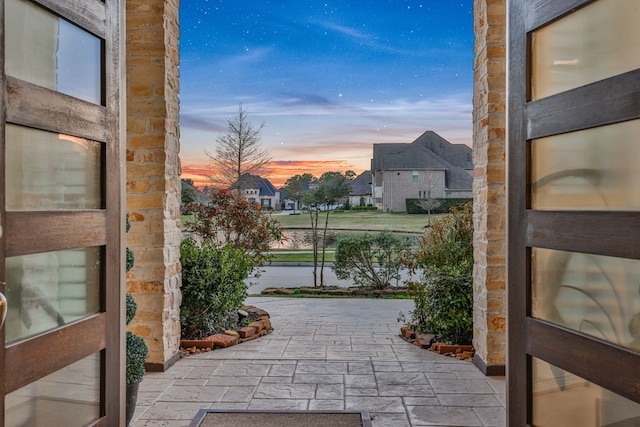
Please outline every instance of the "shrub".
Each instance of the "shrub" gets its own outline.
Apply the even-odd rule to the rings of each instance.
[[[136,335],[127,330],[126,335],[126,384],[132,384],[142,381],[145,373],[145,365],[148,349],[143,338]],[[126,325],[135,317],[137,309],[137,305],[132,295],[126,294]]]
[[[458,207],[452,208],[452,212],[437,222],[420,237],[417,249],[404,254],[404,261],[414,271],[422,271],[422,280],[418,282],[408,283],[408,292],[415,302],[414,310],[411,314],[411,325],[419,331],[433,333],[439,339],[460,344],[471,342],[473,331],[473,289],[472,282],[473,260],[473,224],[472,219],[473,211],[471,202]]]
[[[350,210],[357,211],[376,211],[378,210],[377,207],[368,205],[370,206],[352,206],[351,205]]]
[[[439,202],[438,206],[431,209],[431,213],[434,214],[449,213],[455,207],[459,207],[465,204],[472,202],[472,198],[433,198],[432,200]],[[428,214],[427,210],[422,208],[418,203],[421,199],[410,198],[405,200],[406,208],[408,214]]]
[[[473,285],[471,276],[462,274],[458,271],[446,269],[434,269],[420,282],[411,282],[407,284],[408,293],[413,298],[415,305],[414,309],[411,313],[412,324],[418,331],[432,333],[440,340],[450,343],[465,344],[470,344],[473,336]]]
[[[194,214],[185,224],[186,229],[205,239],[209,239],[221,246],[230,245],[243,251],[245,257],[251,260],[254,268],[264,265],[269,259],[269,252],[271,244],[282,240],[282,234],[277,221],[272,218],[268,212],[263,211],[260,204],[250,203],[235,191],[224,190],[210,194],[208,204],[194,203],[188,204],[185,208],[185,213]]]
[[[401,239],[388,232],[383,232],[375,235],[367,234],[341,236],[337,242],[335,253],[335,261],[333,269],[339,279],[345,280],[351,278],[357,284],[361,286],[368,286],[378,289],[388,288],[392,279],[399,279],[399,272],[403,265],[400,260],[399,255],[403,249],[403,243]]]
[[[253,262],[246,256],[244,251],[231,245],[220,247],[210,240],[205,240],[199,245],[194,239],[190,238],[183,241],[181,245],[182,279],[182,291],[181,318],[183,339],[202,339],[212,334],[234,326],[227,324],[231,313],[235,313],[241,307],[247,295],[248,286],[245,282],[253,267]]]

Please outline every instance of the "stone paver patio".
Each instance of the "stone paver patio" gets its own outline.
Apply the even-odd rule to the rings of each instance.
[[[373,425],[378,427],[425,426],[505,426],[504,377],[486,377],[472,364],[432,353],[407,343],[398,337],[400,324],[396,320],[401,310],[406,316],[413,307],[412,300],[263,298],[248,298],[247,303],[269,311],[274,329],[273,333],[254,341],[181,359],[166,373],[147,373],[140,387],[138,405],[132,426],[188,426],[199,409],[340,410],[368,410],[373,418]]]

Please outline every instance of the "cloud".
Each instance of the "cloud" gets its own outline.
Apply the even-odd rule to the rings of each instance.
[[[221,125],[215,122],[209,118],[211,114],[206,115],[202,113],[184,113],[184,112],[180,114],[180,126],[183,128],[188,128],[205,131],[212,132],[217,132],[217,133],[226,131],[226,125]]]

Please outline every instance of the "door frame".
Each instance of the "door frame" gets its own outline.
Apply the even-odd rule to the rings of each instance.
[[[595,0],[508,0],[508,76],[507,207],[508,211],[507,232],[508,346],[507,365],[507,425],[530,425],[532,421],[532,358],[541,359],[636,402],[640,402],[640,353],[531,317],[531,248],[536,247],[635,259],[640,259],[640,214],[636,212],[612,211],[539,211],[531,210],[530,151],[529,140],[640,118],[639,102],[640,70],[636,70],[534,101],[530,100],[530,60],[532,32],[589,4]],[[597,96],[599,103],[587,102]]]
[[[85,138],[103,143],[102,175],[103,209],[30,212],[6,212],[4,190],[0,194],[0,281],[4,281],[5,257],[91,246],[102,247],[104,265],[101,280],[100,311],[78,321],[7,346],[0,346],[0,426],[5,424],[4,395],[92,354],[101,353],[100,418],[95,425],[124,426],[125,406],[125,381],[124,300],[125,288],[123,256],[124,252],[124,154],[126,135],[124,99],[126,92],[124,84],[125,47],[124,22],[125,0],[29,0],[102,39],[103,60],[102,105],[93,104],[5,75],[4,24],[0,25],[0,146],[0,186],[5,186],[5,122]],[[4,23],[5,0],[0,0],[0,23]],[[5,341],[5,328],[0,328],[0,343]],[[0,282],[0,292],[5,293],[5,284]]]

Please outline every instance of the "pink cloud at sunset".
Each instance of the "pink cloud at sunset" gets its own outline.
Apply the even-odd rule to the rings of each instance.
[[[282,187],[287,179],[297,174],[309,173],[317,177],[328,171],[335,171],[344,172],[348,170],[352,170],[357,173],[361,172],[366,169],[356,167],[353,163],[342,160],[319,161],[305,160],[286,161],[275,161],[270,163],[269,171],[261,175],[269,180],[272,184],[278,188]],[[201,187],[212,184],[208,178],[212,170],[205,167],[183,164],[181,178],[192,179],[197,187]]]

